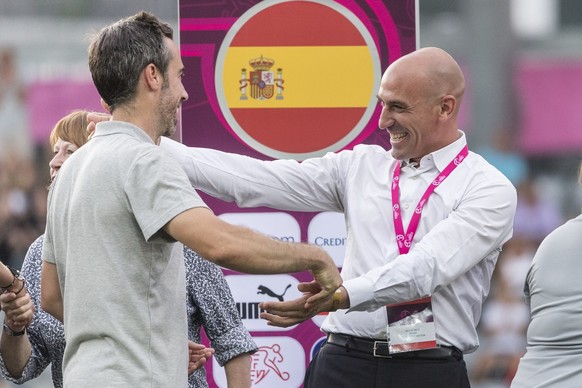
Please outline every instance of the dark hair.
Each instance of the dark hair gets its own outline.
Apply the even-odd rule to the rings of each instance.
[[[135,15],[118,21],[104,28],[94,36],[88,49],[89,57],[89,66],[95,86],[101,97],[109,105],[111,112],[119,105],[127,103],[133,99],[141,72],[148,64],[154,64],[165,77],[168,65],[172,58],[163,38],[173,39],[173,30],[168,24],[161,21],[154,15],[145,11],[141,11]]]

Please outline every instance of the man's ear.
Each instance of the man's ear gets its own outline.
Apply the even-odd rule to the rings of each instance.
[[[144,76],[145,82],[149,88],[153,90],[157,90],[161,88],[163,81],[163,77],[160,71],[155,65],[150,63],[146,67],[143,72],[144,72]]]
[[[451,117],[454,113],[456,108],[457,102],[456,98],[452,95],[446,95],[441,99],[440,106],[440,116],[445,119],[447,119]]]
[[[111,107],[107,104],[103,98],[101,98],[100,101],[101,105],[105,111],[109,112],[110,114],[111,112]]]

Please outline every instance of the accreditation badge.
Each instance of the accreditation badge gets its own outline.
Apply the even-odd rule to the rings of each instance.
[[[388,320],[389,346],[390,353],[396,353],[429,349],[437,347],[434,319],[433,320],[432,300],[430,296],[422,299],[402,303],[387,305],[386,308]]]

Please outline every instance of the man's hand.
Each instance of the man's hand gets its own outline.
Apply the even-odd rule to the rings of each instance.
[[[323,306],[328,299],[330,300],[331,295],[340,287],[343,281],[337,267],[330,256],[326,253],[322,252],[325,256],[319,267],[309,269],[316,281],[308,284],[311,286],[306,286],[305,291],[299,288],[300,291],[310,294],[305,303],[305,309],[310,311],[315,309],[319,306]]]
[[[25,287],[18,295],[12,292],[6,292],[0,295],[0,308],[4,311],[6,324],[15,331],[22,331],[24,328],[29,326],[32,320],[34,313],[34,305],[28,292]]]
[[[319,299],[316,303],[308,303],[308,300],[315,294],[320,293],[321,287],[318,282],[314,281],[309,283],[299,283],[298,290],[304,293],[302,296],[294,300],[282,302],[264,302],[260,304],[261,309],[266,310],[260,316],[268,321],[268,325],[282,327],[288,327],[302,322],[316,315],[321,312],[330,311],[333,309],[332,294],[323,299]],[[345,297],[340,303],[340,307],[345,308],[349,307],[349,300],[345,291]]]
[[[97,123],[111,120],[111,115],[102,113],[94,112],[89,112],[87,115],[88,126],[87,127],[88,136],[91,137],[93,134],[95,130],[96,126]]]
[[[189,358],[188,369],[188,377],[196,370],[203,366],[206,362],[212,355],[214,352],[214,348],[206,348],[203,344],[198,344],[192,341],[188,341]]]

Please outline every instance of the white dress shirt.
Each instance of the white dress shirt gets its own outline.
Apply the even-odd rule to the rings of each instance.
[[[480,156],[472,152],[430,196],[424,208],[409,254],[399,254],[394,231],[390,185],[396,163],[390,152],[376,145],[359,145],[352,149],[299,162],[292,160],[263,161],[244,156],[207,149],[191,148],[164,138],[160,145],[178,159],[195,187],[213,196],[236,203],[242,207],[266,206],[288,211],[331,211],[344,213],[347,230],[347,243],[342,275],[351,303],[350,309],[330,313],[322,326],[323,331],[380,339],[387,339],[387,315],[384,306],[432,295],[437,341],[442,345],[455,346],[465,352],[474,351],[479,345],[476,327],[481,316],[482,304],[489,291],[492,272],[502,246],[511,236],[517,198],[515,188],[503,175]],[[418,168],[403,163],[400,179],[400,205],[405,231],[416,205],[428,186],[466,144],[465,134],[460,131],[460,138],[448,146],[423,157]]]

